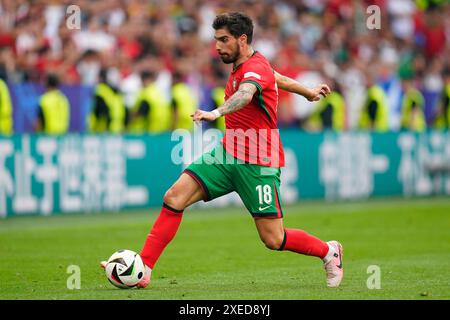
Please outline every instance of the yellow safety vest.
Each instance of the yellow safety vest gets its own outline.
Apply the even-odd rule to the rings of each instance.
[[[99,133],[108,131],[114,133],[119,133],[124,130],[125,108],[123,100],[120,94],[115,92],[111,87],[104,83],[101,83],[96,86],[95,94],[103,99],[108,108],[109,113],[110,117],[110,122],[108,127],[107,119],[103,118],[97,119],[94,113],[92,111],[89,117],[88,124],[91,131]]]
[[[333,91],[328,96],[321,100],[316,109],[313,113],[309,120],[310,123],[314,126],[324,126],[321,122],[321,114],[329,103],[332,107],[332,126],[333,130],[340,131],[345,130],[345,104],[344,99],[340,93]]]
[[[0,134],[7,135],[12,134],[13,124],[13,120],[12,105],[10,96],[8,88],[6,83],[0,78]]]
[[[445,88],[444,89],[444,94],[447,96],[448,102],[446,113],[444,113],[445,111],[445,106],[441,105],[440,107],[442,107],[441,114],[436,118],[434,127],[439,128],[439,129],[448,128],[450,129],[450,84],[447,84]]]
[[[405,92],[402,102],[401,121],[401,125],[402,129],[406,129],[421,132],[426,129],[426,123],[424,114],[423,110],[424,106],[424,98],[422,94],[418,89],[412,89]],[[413,104],[415,104],[418,109],[418,113],[414,120],[414,123],[410,124],[411,114]]]
[[[224,103],[225,99],[225,88],[220,86],[221,87],[217,87],[212,90],[212,97],[217,107],[221,106]],[[225,117],[223,116],[216,119],[216,125],[217,129],[221,129],[219,130],[225,131]]]
[[[139,133],[147,132],[158,133],[171,130],[171,123],[172,111],[169,104],[164,97],[160,89],[153,83],[142,89],[139,93],[135,104],[132,109],[132,113],[137,113],[142,102],[146,101],[150,106],[149,114],[146,118],[140,115],[129,124],[130,132]]]
[[[67,132],[69,127],[70,107],[69,102],[66,97],[62,92],[57,89],[53,89],[43,94],[40,99],[40,107],[41,107],[44,119],[44,125],[43,132],[47,134],[63,134]]]
[[[389,130],[388,115],[387,99],[385,94],[382,88],[376,85],[374,85],[368,89],[366,102],[362,110],[359,123],[359,128],[368,130],[372,129],[375,131],[385,131]],[[369,116],[369,111],[368,109],[370,101],[376,101],[378,106],[377,111],[373,125],[371,124],[371,120]]]
[[[175,129],[181,128],[191,130],[193,129],[193,121],[190,115],[194,113],[197,108],[197,102],[195,98],[191,89],[186,84],[182,83],[177,83],[172,88],[172,97],[175,102],[178,118],[175,124]]]

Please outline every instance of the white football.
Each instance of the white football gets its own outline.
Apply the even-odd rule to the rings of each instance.
[[[115,286],[122,289],[126,289],[135,287],[143,277],[145,272],[145,266],[139,254],[131,250],[120,250],[111,255],[111,256],[108,260],[105,269],[106,275],[109,281]]]

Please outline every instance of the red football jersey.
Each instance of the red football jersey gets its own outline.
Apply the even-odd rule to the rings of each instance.
[[[277,125],[278,90],[273,69],[267,59],[260,52],[255,52],[251,57],[232,71],[227,83],[225,90],[225,101],[238,90],[240,84],[246,82],[253,83],[258,89],[254,95],[250,103],[238,111],[225,115],[225,122],[226,128],[225,135],[222,142],[227,152],[231,154],[236,158],[249,163],[273,167],[284,167],[284,154]]]

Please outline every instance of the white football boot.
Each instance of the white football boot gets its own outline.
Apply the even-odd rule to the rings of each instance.
[[[343,262],[342,264],[343,256],[343,249],[341,244],[337,241],[329,241],[326,243],[330,246],[330,251],[324,259],[324,268],[326,272],[327,282],[327,287],[338,287],[343,279]]]

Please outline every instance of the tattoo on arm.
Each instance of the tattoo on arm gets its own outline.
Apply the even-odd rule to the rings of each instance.
[[[221,107],[217,108],[221,115],[225,115],[236,111],[242,108],[250,102],[253,96],[257,89],[255,85],[250,83],[244,83],[239,86],[238,92],[237,90]]]

